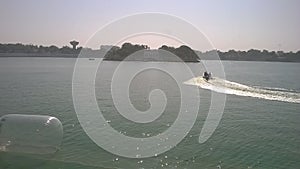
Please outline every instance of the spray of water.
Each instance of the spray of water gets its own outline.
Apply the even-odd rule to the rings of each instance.
[[[215,92],[234,95],[251,97],[264,99],[268,100],[272,100],[285,102],[296,103],[300,103],[300,93],[298,93],[292,90],[280,88],[280,90],[278,90],[278,88],[263,87],[259,87],[249,86],[242,84],[226,80],[216,77],[213,78],[208,81],[201,77],[197,77],[189,80],[185,82],[185,84],[190,85],[194,85],[204,89],[210,90]]]

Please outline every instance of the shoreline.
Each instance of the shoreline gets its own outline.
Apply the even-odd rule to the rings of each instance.
[[[79,54],[48,54],[30,53],[0,53],[0,58],[72,58],[77,59]],[[279,60],[254,60],[240,59],[236,60],[232,59],[219,59],[222,61],[240,61],[259,62],[275,62],[294,63],[300,63],[300,61]],[[172,61],[154,60],[156,59],[150,60],[141,60],[137,59],[139,60],[124,60],[127,61],[148,62],[181,62],[179,61]],[[198,63],[202,61],[200,60],[198,61],[184,61],[182,62],[191,63]],[[86,59],[93,58],[98,58],[102,59],[104,57],[81,57],[84,58],[88,58]],[[103,59],[103,61],[118,61],[120,62],[122,60],[115,60]],[[203,59],[203,61],[212,61],[215,59]]]
[[[50,54],[44,53],[46,54],[34,53],[0,53],[0,58],[3,57],[39,57],[44,58],[42,57],[52,58],[50,57],[55,58],[77,58],[78,56],[78,54]]]

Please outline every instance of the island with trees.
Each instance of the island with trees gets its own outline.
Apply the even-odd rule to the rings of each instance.
[[[48,46],[16,43],[16,44],[0,44],[0,57],[56,57],[77,58],[80,52],[85,53],[81,57],[91,58],[89,57],[98,58],[102,58],[108,61],[136,60],[139,61],[175,61],[194,62],[198,62],[201,60],[212,60],[212,55],[218,53],[220,60],[252,61],[265,61],[288,62],[300,62],[300,51],[294,52],[274,51],[251,49],[247,51],[242,51],[230,50],[226,52],[217,50],[205,51],[205,52],[194,50],[187,46],[183,45],[177,48],[169,46],[163,45],[158,49],[151,49],[146,45],[124,43],[120,48],[119,46],[103,45],[98,49],[78,47],[79,42],[72,40],[69,46],[58,47],[54,45]],[[159,51],[166,51],[169,55],[158,55]],[[130,56],[136,54],[134,57]]]
[[[131,61],[167,61],[178,62],[182,61],[187,62],[199,62],[199,58],[195,52],[195,51],[190,48],[190,47],[183,45],[177,48],[171,47],[164,45],[158,49],[150,50],[150,48],[146,45],[138,45],[136,44],[134,45],[130,43],[125,43],[120,47],[114,46],[108,51],[104,57],[104,60],[115,61],[120,61],[124,60]],[[135,56],[134,54],[135,52],[139,52]],[[128,57],[128,56],[133,54],[133,56]],[[167,51],[168,52],[163,52],[163,51]]]

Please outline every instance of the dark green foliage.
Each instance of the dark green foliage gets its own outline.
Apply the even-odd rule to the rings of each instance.
[[[106,60],[110,60],[121,61],[125,59],[128,56],[138,51],[143,50],[150,50],[148,46],[144,45],[134,45],[130,43],[124,43],[121,48],[115,46],[111,48],[105,56],[104,59]],[[198,56],[197,55],[192,49],[187,46],[180,46],[179,48],[169,47],[165,45],[164,45],[158,49],[168,51],[179,57],[182,61],[191,62],[198,62],[199,60]]]
[[[4,56],[31,56],[62,57],[76,57],[83,48],[88,57],[104,57],[105,60],[113,60],[120,61],[125,59],[129,55],[141,50],[146,50],[151,51],[148,46],[144,45],[140,45],[128,43],[124,43],[121,48],[116,46],[103,46],[103,49],[94,50],[89,48],[85,48],[79,47],[76,49],[66,46],[60,48],[53,45],[51,46],[39,46],[30,44],[26,45],[19,43],[15,44],[0,44],[0,53]],[[212,50],[205,52],[195,51],[189,47],[184,45],[177,48],[167,46],[163,45],[158,49],[168,51],[179,57],[182,61],[189,62],[196,62],[200,60],[212,60],[212,55],[218,54],[221,60],[227,60],[250,61],[268,61],[291,62],[300,62],[300,51],[296,52],[272,51],[263,50],[251,49],[247,51],[240,51],[230,50],[226,52]]]
[[[67,46],[63,46],[62,48],[59,48],[53,45],[51,46],[44,46],[40,45],[40,46],[29,44],[30,45],[26,45],[19,43],[15,44],[0,44],[0,53],[30,53],[49,54],[78,54],[82,48],[73,49]]]
[[[130,43],[124,43],[121,48],[120,48],[116,46],[111,47],[109,51],[108,51],[104,57],[105,60],[112,60],[121,61],[125,59],[128,56],[136,52],[141,50],[145,50],[149,49],[149,47],[145,45],[134,45]]]

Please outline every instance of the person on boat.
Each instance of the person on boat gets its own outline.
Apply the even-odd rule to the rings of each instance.
[[[211,73],[209,71],[209,74],[206,70],[203,75],[203,78],[208,81],[210,78],[211,80]]]
[[[207,71],[205,71],[203,75],[204,76],[202,77],[208,81],[209,79],[209,75]]]

